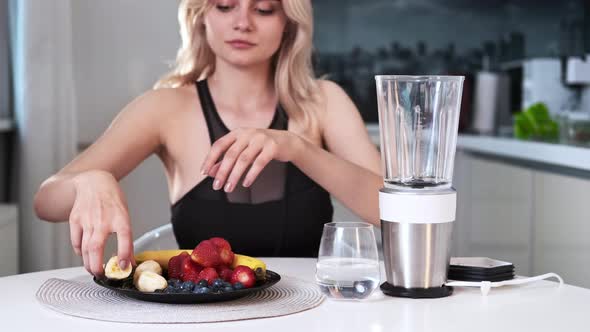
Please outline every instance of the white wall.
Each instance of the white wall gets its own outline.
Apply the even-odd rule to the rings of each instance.
[[[170,64],[174,59],[180,40],[178,33],[177,15],[178,1],[164,0],[122,0],[75,0],[72,9],[74,63],[75,81],[77,86],[78,116],[79,133],[77,142],[82,145],[93,142],[106,128],[118,112],[134,98],[150,88],[158,78],[168,70]],[[169,205],[168,192],[163,169],[159,160],[155,157],[151,157],[121,182],[127,196],[135,237],[148,230],[169,221]],[[110,247],[105,250],[109,256],[115,249],[111,240]]]

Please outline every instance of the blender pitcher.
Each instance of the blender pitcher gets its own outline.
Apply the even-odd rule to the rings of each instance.
[[[420,298],[449,296],[453,289],[445,286],[450,258],[451,238],[456,209],[456,193],[452,186],[452,178],[462,91],[464,76],[411,76],[377,75],[376,81],[379,116],[382,164],[384,172],[384,185],[379,194],[383,250],[387,280],[381,287],[386,295]]]

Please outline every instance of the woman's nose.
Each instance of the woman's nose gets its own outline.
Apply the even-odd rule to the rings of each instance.
[[[234,22],[234,30],[245,32],[246,31],[251,31],[252,29],[252,25],[251,14],[249,11],[249,6],[241,6],[237,12]]]

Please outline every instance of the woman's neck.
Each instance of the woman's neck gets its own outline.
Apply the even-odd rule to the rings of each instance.
[[[223,98],[225,106],[237,110],[257,109],[269,103],[276,104],[278,100],[274,88],[274,78],[271,74],[270,62],[256,66],[246,67],[237,67],[218,60],[214,72],[208,79],[209,85],[219,93],[228,98]]]

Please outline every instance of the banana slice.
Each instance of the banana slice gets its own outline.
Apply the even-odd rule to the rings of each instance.
[[[115,280],[120,280],[125,279],[130,276],[133,268],[129,263],[126,268],[127,269],[122,270],[119,265],[117,255],[110,258],[105,267],[105,275],[108,279]]]
[[[138,265],[135,270],[133,278],[134,286],[135,284],[137,288],[137,279],[139,278],[140,274],[146,271],[150,271],[155,273],[159,275],[162,275],[162,268],[159,263],[153,260],[147,260]]]
[[[150,271],[145,271],[140,273],[136,283],[136,287],[139,291],[144,292],[153,292],[157,290],[166,288],[168,285],[166,279],[160,275],[154,272]]]

